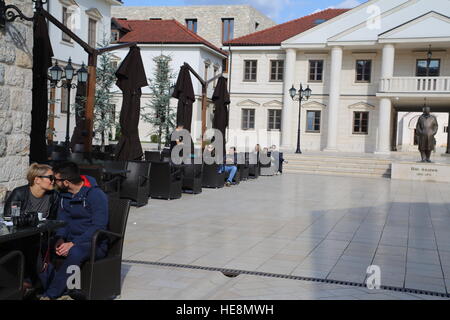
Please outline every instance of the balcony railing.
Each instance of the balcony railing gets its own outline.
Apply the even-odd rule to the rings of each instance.
[[[393,77],[389,78],[381,79],[380,84],[380,92],[387,93],[450,93],[450,77]]]

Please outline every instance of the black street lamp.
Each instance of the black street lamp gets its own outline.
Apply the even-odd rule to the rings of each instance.
[[[71,82],[76,74],[78,83],[86,83],[88,76],[88,72],[83,62],[81,67],[77,72],[73,67],[71,57],[68,62],[64,69],[64,70],[58,65],[58,61],[56,61],[54,66],[49,69],[50,75],[51,87],[56,88],[62,88],[67,89],[67,112],[66,129],[65,146],[67,155],[69,154],[70,136],[70,95],[71,89],[74,89],[78,87],[78,85]],[[61,84],[62,85],[58,85],[59,80],[60,81],[64,79]]]
[[[300,128],[301,124],[301,104],[302,100],[307,100],[310,98],[312,91],[309,87],[309,84],[306,89],[303,89],[302,84],[300,84],[300,89],[298,90],[298,94],[299,108],[298,125],[297,144],[297,148],[295,153],[300,154],[302,153],[300,147],[300,140],[301,132]],[[290,95],[293,100],[296,100],[295,97],[297,93],[297,89],[293,85],[289,92]]]

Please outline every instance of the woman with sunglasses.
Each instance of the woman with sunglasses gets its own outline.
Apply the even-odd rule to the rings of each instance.
[[[11,216],[11,206],[13,202],[20,203],[20,210],[21,214],[28,212],[38,212],[42,213],[44,218],[53,220],[56,219],[58,207],[58,197],[56,191],[54,191],[54,178],[52,168],[47,165],[34,163],[29,168],[26,177],[28,181],[28,184],[14,189],[6,200],[4,210],[4,216],[7,217]]]
[[[47,165],[34,163],[29,167],[26,177],[29,184],[14,189],[5,201],[4,214],[5,217],[11,216],[11,206],[13,202],[20,204],[20,213],[23,214],[27,212],[37,212],[42,213],[43,217],[47,219],[56,219],[59,202],[59,198],[58,194],[54,189],[55,178],[51,167]],[[3,244],[0,250],[0,257],[4,253],[14,250],[19,250],[25,255],[25,268],[23,288],[25,289],[25,297],[35,293],[32,287],[39,284],[37,274],[42,257],[38,259],[39,255],[44,253],[39,251],[41,246],[45,250],[46,237],[41,239],[39,236],[33,236],[7,244]]]

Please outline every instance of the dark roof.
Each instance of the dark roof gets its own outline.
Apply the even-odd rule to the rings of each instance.
[[[130,42],[135,42],[143,44],[202,44],[210,48],[223,55],[227,55],[227,53],[190,30],[176,20],[127,20],[114,18],[115,22],[119,24],[124,29],[130,30],[118,40],[119,43]]]
[[[350,10],[351,9],[328,9],[315,13],[281,24],[244,36],[237,38],[223,44],[225,45],[236,46],[251,46],[256,45],[260,46],[277,45],[281,45],[282,42],[292,37],[316,26],[325,20],[329,20]]]

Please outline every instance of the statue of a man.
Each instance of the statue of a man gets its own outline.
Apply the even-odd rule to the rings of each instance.
[[[422,162],[431,162],[430,158],[431,152],[435,149],[436,141],[434,137],[438,130],[438,125],[437,118],[430,114],[430,107],[426,106],[423,109],[423,113],[418,120],[416,128],[416,133],[418,141],[418,148],[421,154]]]

